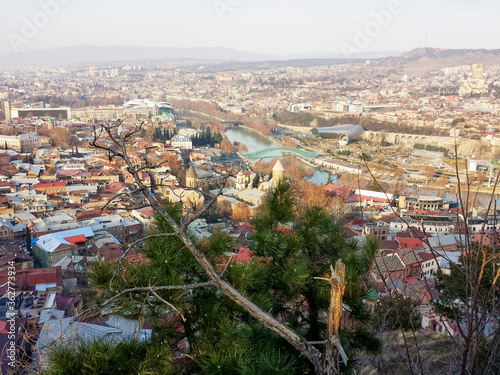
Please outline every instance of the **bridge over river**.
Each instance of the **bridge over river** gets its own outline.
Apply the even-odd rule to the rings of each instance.
[[[264,149],[252,153],[238,154],[244,158],[252,161],[256,161],[260,160],[266,156],[274,153],[281,152],[295,154],[300,156],[306,159],[312,159],[318,156],[321,151],[305,151],[305,150],[288,147],[273,147]]]

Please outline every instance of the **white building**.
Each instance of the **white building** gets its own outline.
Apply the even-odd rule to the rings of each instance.
[[[294,104],[290,105],[289,110],[291,112],[312,111],[312,107],[313,106],[307,103],[297,103],[299,104]]]
[[[40,147],[41,143],[41,140],[39,136],[35,131],[31,133],[27,133],[14,136],[4,135],[0,135],[0,147],[6,147],[14,150],[19,152],[28,153],[34,149]]]
[[[330,170],[338,172],[342,172],[352,174],[357,174],[364,171],[364,168],[357,165],[343,162],[334,159],[324,158],[319,159],[315,159],[315,164],[323,167]]]
[[[341,102],[343,101],[336,101],[338,102],[333,102],[332,106],[332,110],[336,112],[342,112],[353,113],[358,114],[363,112],[364,108],[363,104],[359,103],[354,103],[351,101]]]
[[[192,142],[190,138],[185,136],[174,136],[171,141],[171,145],[175,148],[186,149],[192,149]]]

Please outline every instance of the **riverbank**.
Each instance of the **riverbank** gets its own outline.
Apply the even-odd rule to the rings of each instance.
[[[245,125],[233,125],[229,127],[232,128],[241,128],[249,130],[257,133],[261,136],[266,138],[268,140],[276,145],[276,147],[282,146],[282,144],[280,142],[266,134],[264,134],[253,128],[249,127]]]

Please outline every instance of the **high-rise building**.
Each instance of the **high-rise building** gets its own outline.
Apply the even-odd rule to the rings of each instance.
[[[96,75],[96,70],[95,66],[90,66],[89,69],[89,74],[91,77],[95,77]]]

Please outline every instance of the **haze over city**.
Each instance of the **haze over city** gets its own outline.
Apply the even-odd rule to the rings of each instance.
[[[29,1],[3,0],[0,5],[0,54],[6,54],[21,51],[83,45],[108,46],[181,47],[222,47],[271,55],[285,55],[309,53],[343,53],[343,43],[352,44],[358,32],[368,30],[370,41],[362,46],[361,51],[407,51],[419,47],[460,48],[498,48],[496,16],[500,13],[500,3],[492,1],[420,1],[391,0],[346,2],[316,1],[212,0],[195,0],[180,2],[149,0],[139,3],[130,0],[115,2],[64,0],[51,0]],[[369,22],[379,22],[380,28],[372,24],[370,30]]]

